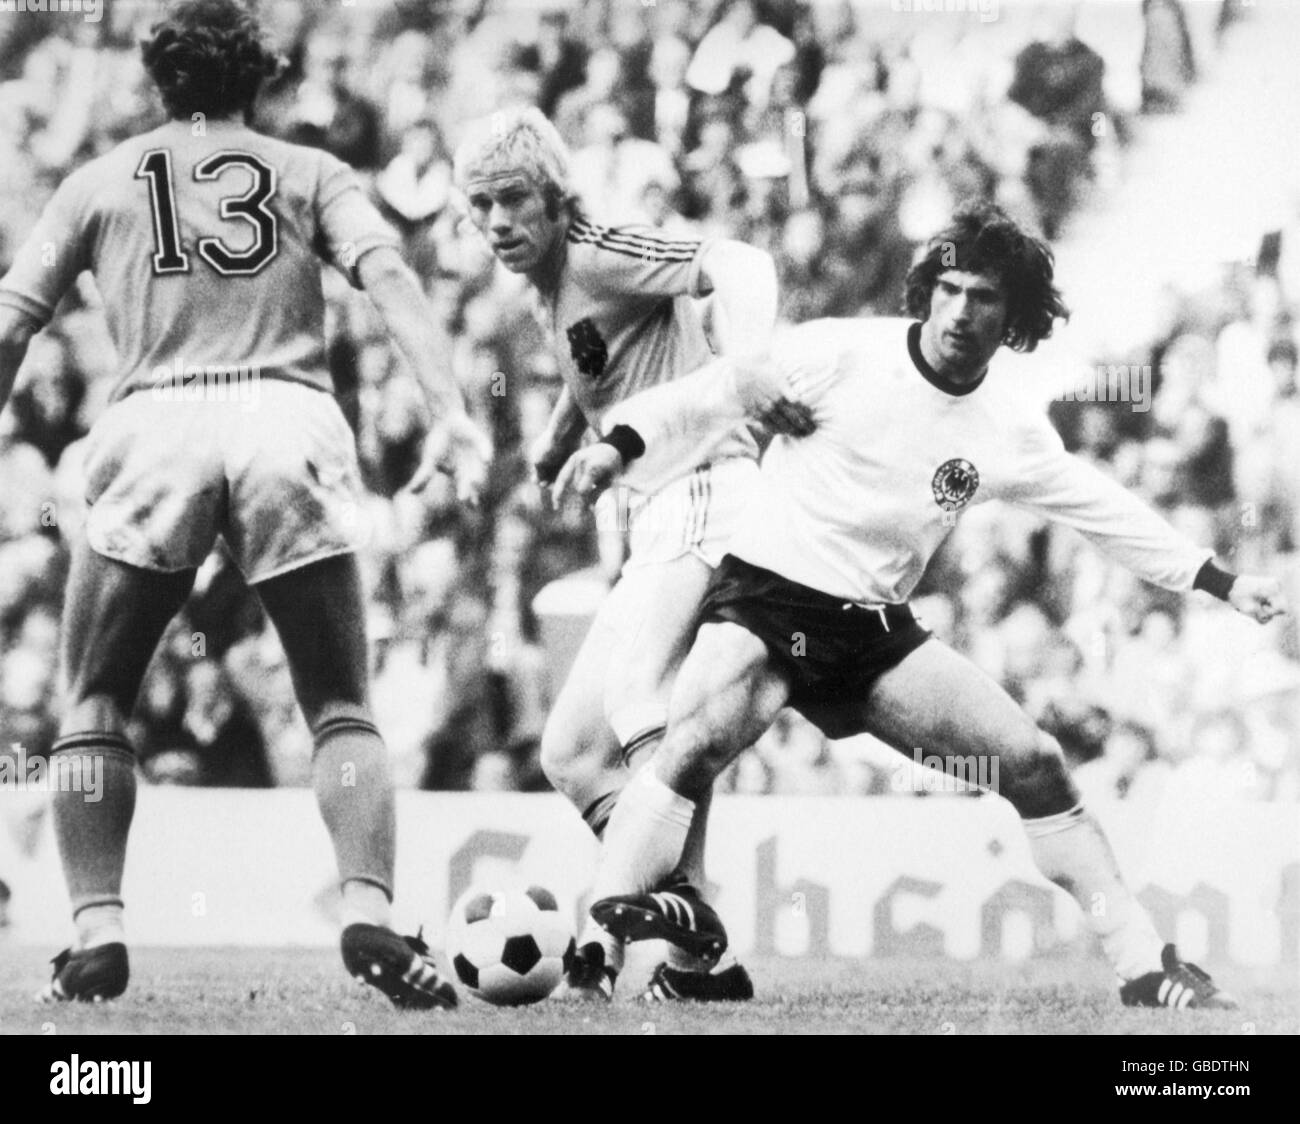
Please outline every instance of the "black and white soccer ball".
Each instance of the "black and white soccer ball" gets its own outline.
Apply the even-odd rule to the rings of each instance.
[[[458,981],[476,996],[496,1005],[511,1006],[533,1003],[548,997],[560,982],[576,948],[572,920],[561,913],[553,893],[536,885],[525,890],[498,890],[470,889],[452,907],[445,948]]]

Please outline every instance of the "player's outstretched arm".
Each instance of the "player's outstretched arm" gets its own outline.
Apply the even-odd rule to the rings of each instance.
[[[439,359],[447,354],[450,346],[433,325],[432,315],[415,276],[392,247],[378,247],[363,255],[357,265],[358,278],[376,308],[396,346],[409,365],[421,387],[432,414],[431,428],[419,465],[409,487],[418,492],[426,486],[436,472],[446,472],[455,479],[458,500],[476,504],[485,482],[492,451],[490,439],[468,416],[462,394],[447,365]]]
[[[1025,458],[1019,468],[1017,485],[1008,499],[1078,531],[1118,562],[1151,583],[1176,592],[1205,591],[1232,605],[1238,611],[1263,624],[1288,610],[1280,583],[1269,577],[1231,574],[1214,565],[1212,552],[1191,542],[1148,505],[1092,465],[1066,452],[1058,435],[1044,419],[1024,434],[1020,445]]]
[[[38,325],[26,314],[16,309],[0,305],[0,412],[4,408],[12,391],[17,374],[25,357],[30,339],[38,329]]]
[[[768,355],[718,358],[688,376],[642,391],[612,408],[606,416],[607,432],[601,442],[578,451],[568,459],[551,489],[556,505],[570,489],[590,503],[618,478],[637,491],[652,493],[700,462],[742,422],[758,420],[777,433],[798,437],[809,435],[817,427],[812,411],[799,397],[779,365]]]

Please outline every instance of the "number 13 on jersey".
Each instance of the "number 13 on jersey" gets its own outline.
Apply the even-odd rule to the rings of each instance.
[[[278,217],[266,206],[276,191],[276,170],[255,154],[244,151],[222,151],[207,157],[193,167],[195,181],[217,180],[231,167],[244,168],[252,174],[252,186],[244,195],[223,197],[220,202],[220,214],[223,219],[241,220],[251,225],[255,232],[253,243],[245,250],[233,250],[217,236],[199,237],[195,248],[199,256],[217,273],[227,276],[249,276],[257,274],[277,253]],[[190,256],[181,242],[171,156],[167,148],[147,150],[140,162],[134,177],[148,181],[152,208],[155,243],[152,265],[155,275],[190,272]]]

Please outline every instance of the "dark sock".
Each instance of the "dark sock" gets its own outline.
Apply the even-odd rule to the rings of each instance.
[[[341,717],[325,720],[314,731],[313,785],[321,813],[334,846],[341,883],[354,879],[380,887],[391,900],[395,857],[395,799],[385,746],[374,724],[363,718]]]
[[[658,725],[641,731],[632,737],[622,748],[623,761],[628,770],[634,772],[653,752],[662,740],[666,732],[666,726]]]
[[[622,789],[606,793],[592,801],[581,814],[583,819],[595,836],[599,839],[603,839],[605,830]]]
[[[55,789],[52,802],[55,831],[74,914],[92,905],[121,905],[121,888],[127,840],[134,812],[136,795],[135,755],[128,741],[121,735],[101,730],[64,736],[55,742],[49,757],[51,787]]]

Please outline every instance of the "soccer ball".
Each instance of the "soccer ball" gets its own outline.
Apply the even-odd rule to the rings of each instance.
[[[572,922],[561,913],[552,892],[536,886],[523,890],[469,890],[453,905],[445,947],[457,978],[473,994],[493,1004],[507,1006],[529,1004],[550,996],[561,980],[575,949]]]

